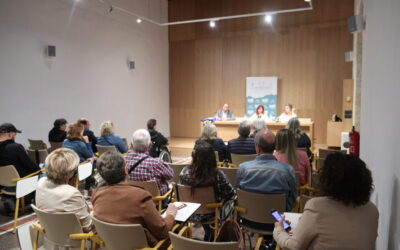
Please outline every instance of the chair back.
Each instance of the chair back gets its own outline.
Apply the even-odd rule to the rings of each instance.
[[[218,167],[219,170],[223,171],[226,176],[228,179],[231,185],[234,187],[236,186],[237,178],[237,174],[238,168],[232,168]]]
[[[103,153],[104,153],[108,151],[116,151],[116,147],[114,145],[108,146],[103,146],[96,144],[96,146],[100,157]]]
[[[21,249],[22,250],[32,250],[33,248],[33,244],[30,229],[32,222],[33,221],[26,223],[18,227],[17,233],[19,245]]]
[[[29,149],[36,150],[43,149],[47,149],[47,145],[41,140],[36,140],[28,139],[28,141],[30,145]]]
[[[346,150],[342,150],[328,149],[319,149],[318,153],[318,157],[321,159],[326,159],[326,157],[330,154],[335,153],[339,153],[346,154],[347,152]]]
[[[153,196],[159,196],[160,194],[159,189],[155,180],[145,181],[135,181],[129,180],[129,182],[144,189],[150,193],[152,197]]]
[[[127,138],[121,138],[127,148],[129,149],[130,147],[128,143]]]
[[[48,152],[47,149],[32,149],[30,148],[26,150],[30,159],[37,164],[42,163],[44,163],[47,156],[48,156]]]
[[[231,155],[232,163],[237,165],[238,166],[242,163],[248,161],[254,160],[255,159],[257,155],[255,154],[237,154],[231,153]]]
[[[175,183],[178,183],[179,181],[179,176],[183,168],[187,166],[190,166],[190,164],[179,164],[169,163],[168,165],[172,168],[174,173],[173,177],[171,181]]]
[[[141,249],[147,247],[147,241],[145,233],[143,227],[139,224],[115,224],[102,221],[96,218],[91,213],[91,217],[99,237],[103,240],[105,244],[105,248],[111,250],[124,250]]]
[[[177,197],[178,201],[200,203],[201,205],[197,211],[196,209],[196,214],[201,214],[214,213],[214,209],[212,208],[206,208],[206,204],[211,203],[216,203],[215,198],[214,189],[212,186],[206,187],[201,187],[195,188],[193,194],[190,186],[182,185],[177,183],[176,187]]]
[[[49,154],[50,153],[55,150],[62,147],[63,142],[49,142],[50,144],[50,148],[48,150]]]
[[[300,211],[298,212],[303,213],[305,205],[309,200],[313,198],[312,196],[305,195],[301,195],[300,198]]]
[[[320,181],[319,178],[320,180],[320,175],[317,173],[312,173],[311,176],[311,187],[316,188],[314,189],[319,189],[319,185]]]
[[[243,207],[247,210],[245,213],[240,213],[241,217],[248,220],[260,223],[273,223],[275,222],[273,218],[270,213],[271,210],[274,209],[280,212],[284,212],[286,208],[286,194],[263,194],[245,191],[237,188],[238,206]]]
[[[15,178],[20,178],[19,174],[13,165],[6,165],[8,166],[4,166],[0,167],[0,186],[9,187],[14,187],[18,184],[16,182],[10,181]]]
[[[32,207],[41,225],[44,229],[46,238],[50,241],[58,245],[67,246],[71,245],[71,241],[69,238],[69,234],[83,233],[82,227],[81,227],[79,219],[76,217],[75,213],[50,213],[42,210],[36,207],[35,205],[31,204]]]
[[[37,151],[29,148],[27,149],[26,150],[29,157],[34,163],[38,164],[37,161],[36,152]]]
[[[296,187],[297,187],[301,186],[300,179],[300,174],[297,172],[295,172],[295,177]]]
[[[318,157],[316,164],[316,169],[319,170],[323,167],[325,159],[319,158]]]
[[[38,163],[44,163],[47,156],[48,156],[48,152],[47,149],[41,149],[36,151],[38,151]]]
[[[239,249],[239,247],[238,242],[209,242],[196,240],[183,237],[176,234],[172,232],[168,232],[171,240],[172,246],[174,250],[205,250],[203,249],[212,250],[235,250]]]

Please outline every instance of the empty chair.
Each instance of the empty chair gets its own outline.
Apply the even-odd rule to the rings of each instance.
[[[47,145],[41,140],[36,140],[28,139],[29,144],[30,144],[29,148],[33,150],[46,149],[47,151]]]
[[[337,152],[345,154],[348,152],[346,150],[342,150],[328,149],[319,149],[318,153],[318,157],[321,159],[325,159],[328,155],[334,153],[339,153]]]
[[[174,183],[178,183],[179,181],[179,176],[183,168],[190,165],[191,164],[179,164],[169,163],[168,165],[173,169],[174,173],[174,175],[172,179],[170,180]]]
[[[247,155],[243,154],[237,154],[231,153],[232,163],[232,164],[236,164],[234,165],[238,166],[242,163],[248,161],[254,160],[255,159],[257,155],[255,154],[251,154]]]
[[[115,151],[116,149],[116,147],[114,145],[110,146],[103,146],[96,144],[96,145],[98,152],[99,156],[101,156],[104,152],[111,151]]]
[[[147,248],[148,246],[146,236],[143,227],[139,224],[115,224],[102,221],[95,218],[91,213],[91,217],[94,223],[98,235],[104,243],[105,249],[110,250],[125,250],[140,249],[144,248],[149,249],[158,249],[164,244],[165,240],[160,241],[154,248]]]
[[[257,241],[255,249],[259,249],[260,246],[263,241],[263,235],[272,235],[273,230],[273,226],[274,220],[270,213],[270,211],[274,209],[280,212],[284,212],[286,207],[286,194],[263,194],[250,192],[239,189],[237,189],[237,200],[238,204],[235,208],[235,220],[238,220],[238,215],[243,219],[248,221],[266,224],[271,224],[271,230],[265,230],[257,229],[247,225],[245,221],[242,223],[242,227],[245,231],[252,232],[257,234]]]
[[[28,156],[32,159],[31,160],[37,164],[42,163],[44,163],[45,160],[48,154],[48,153],[47,149],[37,149],[35,150],[31,149],[27,149]]]
[[[88,233],[84,233],[78,218],[74,213],[49,213],[42,210],[33,205],[31,205],[37,217],[40,224],[34,223],[35,230],[37,231],[36,234],[39,232],[43,232],[46,239],[52,243],[59,246],[68,247],[76,247],[80,245],[81,250],[85,249],[86,240],[90,239],[94,235],[92,231]]]
[[[186,238],[172,232],[169,232],[170,237],[171,241],[172,247],[175,250],[205,250],[203,249],[212,250],[237,250],[239,246],[237,242],[207,242]]]
[[[157,204],[158,210],[161,214],[162,208],[162,204],[163,200],[168,199],[170,194],[172,193],[172,189],[168,190],[164,195],[160,195],[160,193],[159,189],[155,180],[145,181],[135,181],[129,180],[129,182],[135,185],[141,187],[150,193],[152,196],[153,201]]]
[[[237,174],[238,168],[230,168],[220,167],[217,169],[219,169],[224,172],[228,179],[231,185],[234,187],[236,186],[237,176]]]
[[[50,144],[50,148],[48,150],[49,154],[50,153],[55,150],[62,147],[62,143],[64,142],[49,142]]]

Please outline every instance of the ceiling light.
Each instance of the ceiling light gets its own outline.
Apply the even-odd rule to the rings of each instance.
[[[272,23],[272,15],[268,14],[266,16],[265,14],[264,21],[267,23]]]
[[[142,19],[138,18],[136,20],[137,23],[141,23],[142,21]]]
[[[311,0],[303,0],[306,2],[311,2]]]
[[[210,21],[209,24],[210,27],[213,28],[216,26],[216,22],[214,21]]]

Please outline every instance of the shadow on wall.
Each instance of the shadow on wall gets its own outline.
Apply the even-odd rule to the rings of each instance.
[[[396,242],[399,234],[400,234],[399,229],[400,217],[399,219],[400,202],[399,181],[400,180],[396,177],[395,177],[393,186],[392,195],[392,201],[391,212],[389,229],[389,233],[388,248],[386,249],[393,250],[400,250],[400,242]]]

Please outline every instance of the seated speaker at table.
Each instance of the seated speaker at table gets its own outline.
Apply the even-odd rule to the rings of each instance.
[[[223,121],[234,120],[236,119],[234,115],[232,110],[229,109],[229,105],[228,104],[224,104],[222,108],[223,109],[218,110],[216,114],[215,115],[218,121]]]
[[[297,117],[296,112],[295,114],[295,109],[292,104],[286,104],[284,107],[284,112],[279,116],[277,120],[280,122],[288,122],[291,118],[296,117]]]
[[[267,109],[266,111],[263,105],[258,105],[256,109],[256,112],[249,118],[252,122],[253,121],[256,119],[262,119],[267,122],[273,121],[273,117],[272,117],[269,115]]]

